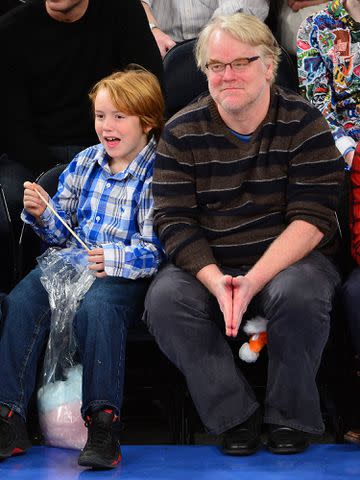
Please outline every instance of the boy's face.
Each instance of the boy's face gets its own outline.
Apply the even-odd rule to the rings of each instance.
[[[142,128],[139,117],[134,115],[128,115],[118,111],[117,107],[113,103],[106,89],[100,89],[96,96],[94,105],[95,115],[95,129],[100,141],[108,154],[112,159],[111,165],[127,166],[147,144],[147,134],[149,130],[146,131]]]

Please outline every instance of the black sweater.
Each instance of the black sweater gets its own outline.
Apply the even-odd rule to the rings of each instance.
[[[0,43],[2,108],[0,138],[0,151],[7,151],[11,157],[28,167],[36,173],[50,166],[47,145],[89,145],[98,142],[94,129],[88,92],[99,79],[131,63],[141,64],[153,72],[162,80],[162,64],[159,52],[150,30],[141,3],[133,0],[90,0],[88,9],[80,20],[70,23],[56,21],[47,14],[44,0],[28,0],[24,6],[11,11],[0,19]]]

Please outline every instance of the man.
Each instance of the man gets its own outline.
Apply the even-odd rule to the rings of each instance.
[[[132,0],[27,0],[25,4],[9,12],[0,19],[1,70],[0,83],[3,94],[0,127],[0,153],[7,153],[0,158],[0,181],[3,185],[14,217],[20,214],[24,179],[32,180],[41,172],[60,162],[69,162],[77,152],[97,141],[92,118],[88,92],[97,81],[131,63],[140,64],[162,79],[162,61],[141,4]]]
[[[252,14],[257,16],[264,21],[267,16],[269,11],[269,0],[256,0],[256,2],[249,0],[209,0],[205,2],[194,0],[183,0],[180,2],[177,0],[141,0],[148,19],[151,30],[161,53],[162,57],[177,43],[197,37],[201,29],[211,17],[221,14],[231,14],[237,12],[242,12]]]
[[[158,273],[150,287],[145,305],[145,318],[160,347],[184,374],[192,397],[207,431],[217,434],[224,433],[223,452],[245,456],[259,449],[261,421],[268,425],[268,449],[275,453],[297,453],[307,448],[308,434],[321,434],[324,430],[315,378],[329,330],[329,318],[335,288],[339,282],[339,275],[330,257],[336,250],[336,224],[334,211],[342,175],[342,164],[327,125],[320,113],[299,96],[272,85],[279,59],[279,48],[269,29],[255,17],[239,14],[214,18],[200,34],[196,51],[198,65],[206,72],[210,95],[197,100],[174,116],[166,126],[159,144],[154,176],[155,226],[171,262]],[[268,382],[263,415],[251,389],[237,366],[223,332],[230,337],[236,337],[245,312],[262,315],[268,319]]]

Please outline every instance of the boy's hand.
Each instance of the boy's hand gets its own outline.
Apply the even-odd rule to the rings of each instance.
[[[99,278],[103,278],[107,276],[107,275],[104,269],[105,269],[104,261],[104,252],[102,248],[96,248],[88,252],[88,258],[90,265],[89,264],[89,269],[95,271],[95,276]]]
[[[45,190],[38,184],[27,181],[23,184],[24,188],[24,195],[23,199],[24,209],[38,220],[44,212],[46,208],[46,205],[37,194],[35,190],[38,190],[41,195],[47,200],[49,199],[49,196]]]

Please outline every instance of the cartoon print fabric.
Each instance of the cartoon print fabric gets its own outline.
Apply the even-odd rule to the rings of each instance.
[[[327,8],[307,18],[302,24],[298,32],[297,47],[299,81],[301,93],[324,114],[329,124],[339,149],[343,153],[360,139],[360,24],[354,21],[345,9],[342,0],[332,0]]]

